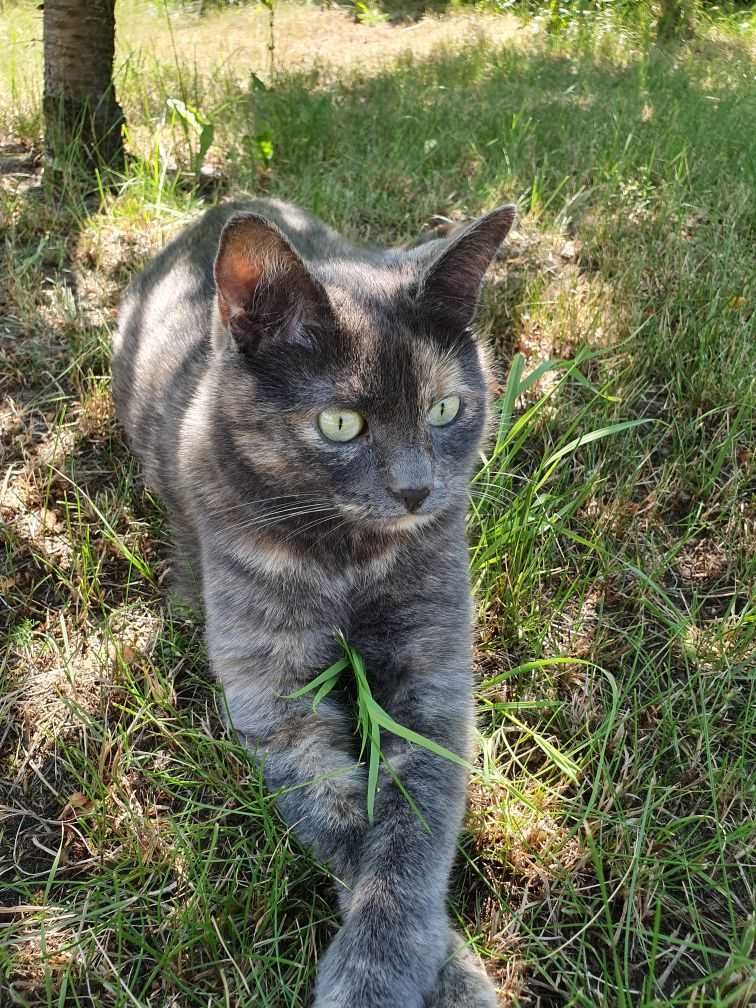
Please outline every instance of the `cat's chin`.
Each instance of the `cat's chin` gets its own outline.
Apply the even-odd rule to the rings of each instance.
[[[417,529],[430,523],[436,516],[432,513],[423,513],[419,514],[406,514],[394,519],[390,519],[382,523],[384,529],[390,532],[405,531]]]

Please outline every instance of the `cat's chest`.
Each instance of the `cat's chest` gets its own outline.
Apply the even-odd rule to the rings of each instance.
[[[277,543],[237,540],[232,547],[233,558],[242,564],[255,581],[258,594],[267,599],[287,618],[294,622],[303,621],[311,625],[316,622],[347,632],[356,613],[369,612],[380,619],[384,601],[392,596],[401,565],[400,549],[388,549],[373,557],[339,564],[324,564]]]

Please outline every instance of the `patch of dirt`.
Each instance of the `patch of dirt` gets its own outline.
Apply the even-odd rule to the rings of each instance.
[[[597,584],[589,590],[587,594],[578,601],[570,603],[556,616],[548,631],[546,641],[546,654],[565,655],[580,659],[590,658],[595,652],[597,635],[599,628],[604,593],[601,585]]]
[[[72,923],[65,929],[47,919],[47,926],[31,932],[15,944],[10,977],[12,988],[22,999],[18,1004],[28,1003],[24,995],[42,994],[48,984],[53,991],[58,991],[63,977],[82,968],[85,956],[78,946],[76,930]]]
[[[526,373],[545,361],[570,359],[578,347],[604,348],[616,343],[625,329],[626,317],[610,282],[585,261],[580,240],[566,224],[563,230],[548,231],[518,220],[487,277],[481,320],[484,330],[488,329],[497,359],[507,363],[517,351],[525,357]],[[560,379],[560,371],[547,371],[521,397],[521,405],[527,405],[554,390]],[[591,362],[586,362],[582,372],[591,380]],[[534,283],[538,292],[537,300],[533,298]]]
[[[679,554],[675,566],[676,571],[683,585],[688,589],[710,587],[725,578],[730,571],[731,559],[723,545],[710,538],[701,538],[685,546]]]
[[[30,190],[37,190],[41,183],[41,159],[38,153],[17,142],[2,142],[0,146],[0,189],[8,192],[29,194]]]
[[[50,626],[52,633],[35,637],[28,645],[18,649],[9,670],[11,684],[16,696],[15,711],[26,736],[24,759],[14,770],[18,779],[25,771],[29,760],[57,745],[75,727],[80,726],[82,714],[93,714],[102,710],[109,691],[115,684],[115,663],[108,658],[106,643],[98,632],[84,636],[73,624],[61,618],[58,627]]]

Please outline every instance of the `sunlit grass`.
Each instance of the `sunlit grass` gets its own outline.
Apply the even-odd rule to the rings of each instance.
[[[481,324],[501,359],[495,428],[470,496],[471,573],[477,596],[480,754],[452,902],[459,925],[499,980],[504,1001],[584,1005],[738,1006],[752,1000],[753,919],[754,543],[752,506],[756,168],[749,139],[756,131],[752,36],[720,24],[675,53],[653,52],[627,29],[551,37],[524,33],[501,48],[485,45],[352,73],[307,69],[263,85],[221,58],[206,22],[188,19],[175,53],[144,33],[133,55],[122,48],[120,85],[136,159],[99,208],[73,198],[56,207],[9,185],[1,193],[0,451],[0,599],[0,1003],[40,1005],[306,1005],[317,954],[336,921],[328,880],[292,842],[248,759],[224,730],[221,699],[210,681],[198,624],[166,601],[167,545],[160,507],[143,488],[116,429],[108,392],[108,342],[120,293],[135,269],[213,195],[197,185],[196,152],[167,100],[185,101],[213,123],[214,186],[269,193],[302,203],[354,236],[381,241],[410,240],[436,212],[460,218],[513,197],[522,214],[485,294]],[[14,22],[13,66],[2,53],[2,127],[28,142],[39,136],[37,49],[27,44],[39,16],[26,7]]]

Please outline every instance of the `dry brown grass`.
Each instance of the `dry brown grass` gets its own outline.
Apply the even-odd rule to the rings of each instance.
[[[440,17],[426,16],[414,23],[359,24],[347,10],[285,3],[277,7],[274,16],[275,47],[273,56],[276,69],[287,73],[322,65],[333,76],[346,69],[356,69],[367,74],[403,56],[421,59],[440,47],[454,48],[477,41],[500,43],[511,38],[522,28],[518,18],[477,12],[453,12]],[[238,80],[245,81],[251,71],[265,79],[269,71],[269,13],[262,5],[245,8],[227,9],[198,18],[178,12],[169,16],[150,7],[125,9],[119,23],[119,53],[131,55],[142,52],[156,58],[165,58],[175,47],[189,63],[194,63],[201,73],[217,72],[220,65],[230,68]]]

